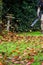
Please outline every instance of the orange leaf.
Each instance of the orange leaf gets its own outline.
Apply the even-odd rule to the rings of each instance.
[[[43,61],[42,64],[40,65],[43,65]]]
[[[0,64],[1,65],[3,65],[1,61]]]
[[[33,62],[34,62],[34,58],[31,58],[30,61]]]
[[[19,56],[14,56],[15,59],[19,58],[17,57]]]
[[[16,50],[12,50],[12,52],[16,52]]]

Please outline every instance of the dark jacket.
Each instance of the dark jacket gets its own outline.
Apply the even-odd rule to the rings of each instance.
[[[40,7],[40,11],[43,11],[43,2],[40,0],[38,3],[38,7]]]

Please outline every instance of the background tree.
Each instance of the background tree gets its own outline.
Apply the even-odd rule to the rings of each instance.
[[[9,7],[10,9],[7,13],[13,14],[13,15],[15,18],[12,23],[13,28],[14,26],[14,32],[15,30],[18,31],[29,31],[30,30],[30,26],[36,17],[37,16],[36,13],[37,5],[36,5],[38,1],[39,0],[12,0],[14,1],[10,0],[3,0],[3,9],[4,13],[3,11],[4,14],[5,10],[6,12]],[[35,29],[36,31],[36,29],[40,30],[40,22],[36,22],[38,23],[32,28]]]

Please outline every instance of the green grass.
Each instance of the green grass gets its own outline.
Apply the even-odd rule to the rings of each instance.
[[[34,42],[34,41],[31,40],[27,42],[26,41],[25,39],[22,39],[22,40],[18,40],[16,42],[6,42],[5,41],[0,44],[0,53],[4,52],[7,53],[8,56],[10,56],[11,53],[13,50],[16,50],[16,48],[20,48],[18,50],[20,52],[20,56],[22,56],[23,55],[24,50],[26,50],[27,47],[29,47],[29,48],[33,48],[37,50],[37,49],[40,49],[41,52],[41,44],[39,45],[39,44],[36,46],[34,45],[35,43],[41,43],[39,42],[39,39]],[[36,61],[30,65],[41,65],[41,61],[43,61],[43,53],[40,52],[37,55],[34,56],[34,60]],[[43,34],[41,34],[41,32],[24,32],[24,33],[18,33],[19,36],[43,36]],[[18,52],[15,52],[12,55],[16,56],[15,55],[18,55]],[[0,39],[2,39],[2,36],[0,36]],[[20,65],[20,64],[14,64],[14,65]],[[30,52],[29,50],[27,52]],[[27,57],[27,56],[25,58]],[[40,60],[42,60],[40,61]]]
[[[14,49],[15,51],[18,46],[20,53],[20,55],[22,55],[24,50],[28,47],[32,48],[33,46],[33,48],[37,49],[41,47],[40,45],[35,47],[32,45],[34,44],[29,44],[28,42],[27,44],[23,41],[25,40],[21,41],[20,44],[17,40],[14,44],[14,42],[4,42],[1,44],[0,45],[0,54],[2,52],[6,52],[8,55],[9,56]],[[38,53],[38,54],[34,56],[34,58],[35,62],[30,65],[41,65],[41,62],[38,60],[43,60],[43,53]],[[18,55],[18,53],[16,52],[11,55]],[[16,65],[21,65],[19,64],[13,64]],[[29,50],[28,51],[29,53]]]
[[[43,36],[43,34],[41,32],[37,31],[35,32],[30,32],[18,33],[19,35],[28,36]]]

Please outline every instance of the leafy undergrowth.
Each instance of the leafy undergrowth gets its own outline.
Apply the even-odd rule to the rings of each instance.
[[[0,36],[0,65],[43,65],[43,36],[30,36],[26,35],[28,36],[24,35],[26,36],[20,35],[16,35],[18,34],[10,32],[6,34],[5,34],[2,36]]]

